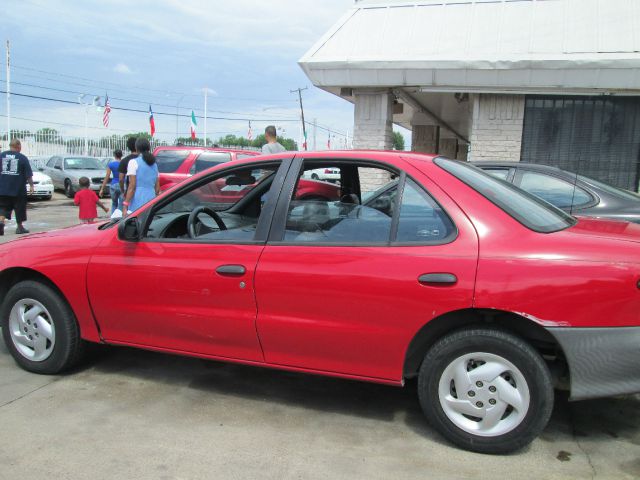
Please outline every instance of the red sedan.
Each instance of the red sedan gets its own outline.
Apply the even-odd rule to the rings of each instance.
[[[124,220],[36,234],[0,246],[0,319],[5,343],[18,364],[31,372],[57,374],[78,362],[86,342],[124,345],[227,361],[403,386],[407,378],[417,377],[419,400],[430,423],[454,444],[479,452],[502,453],[520,448],[534,439],[546,425],[552,410],[554,385],[568,385],[573,400],[640,392],[640,225],[574,217],[465,163],[403,152],[336,152],[294,153],[223,163],[166,192]],[[320,168],[340,170],[340,200],[298,197],[305,172]],[[213,184],[234,191],[238,199],[231,204],[209,194]],[[104,278],[122,278],[123,282],[106,282]]]

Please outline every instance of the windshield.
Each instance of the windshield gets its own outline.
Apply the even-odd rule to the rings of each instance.
[[[89,157],[70,157],[64,159],[64,170],[102,170],[104,167],[97,158]]]
[[[616,196],[620,196],[633,201],[640,201],[640,195],[633,192],[616,187],[582,175],[577,175],[578,179],[588,184],[592,185],[601,189],[606,192]]]
[[[191,150],[161,150],[155,155],[159,172],[162,173],[175,173],[178,169],[191,153]]]
[[[436,164],[475,190],[524,226],[534,231],[542,233],[550,233],[564,229],[575,224],[575,219],[563,211],[539,198],[524,191],[503,180],[498,179],[476,167],[463,162],[445,159],[440,157],[433,160]]]

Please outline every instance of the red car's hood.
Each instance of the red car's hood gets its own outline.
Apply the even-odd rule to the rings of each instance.
[[[579,235],[620,240],[634,242],[640,242],[640,224],[626,222],[622,221],[602,219],[598,219],[589,217],[578,217],[578,223],[569,229],[570,233]]]

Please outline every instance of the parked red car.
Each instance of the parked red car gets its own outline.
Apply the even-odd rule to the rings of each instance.
[[[403,386],[408,378],[417,377],[419,401],[430,423],[454,444],[477,452],[505,453],[525,446],[543,430],[552,412],[554,385],[569,385],[571,400],[640,392],[640,224],[574,217],[466,163],[403,152],[335,152],[291,153],[224,163],[172,188],[124,220],[35,234],[0,246],[0,319],[7,348],[18,364],[33,373],[56,374],[79,362],[86,341],[129,346],[226,361]],[[340,170],[341,200],[300,199],[297,194],[304,173],[321,167]],[[205,195],[213,183],[241,192],[233,205]],[[126,279],[125,283],[104,281],[106,277]]]
[[[229,161],[249,158],[260,155],[260,152],[219,148],[172,146],[159,146],[154,151],[159,170],[160,190],[164,191],[188,179],[195,174]],[[337,200],[341,194],[338,187],[322,182],[310,180],[303,180],[299,186],[297,194],[299,198],[326,200]],[[221,201],[233,203],[241,198],[233,189],[227,188],[219,182],[216,185],[212,184],[209,194],[209,201],[215,196]],[[245,185],[246,190],[253,187],[250,185]]]

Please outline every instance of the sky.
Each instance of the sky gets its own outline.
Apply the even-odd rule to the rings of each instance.
[[[65,135],[84,136],[85,113],[91,138],[148,129],[148,107],[153,107],[158,139],[173,141],[176,135],[176,111],[185,116],[178,119],[178,136],[188,136],[191,108],[200,117],[204,109],[204,87],[208,88],[208,117],[221,117],[207,122],[208,137],[216,139],[225,134],[247,135],[248,118],[253,118],[252,127],[254,137],[269,124],[275,124],[285,136],[299,140],[301,128],[297,95],[289,92],[299,87],[309,87],[302,93],[306,119],[337,132],[331,142],[338,146],[353,128],[353,105],[312,85],[296,61],[354,4],[353,0],[271,0],[267,2],[244,0],[225,1],[213,0],[104,0],[100,1],[58,0],[4,0],[2,32],[11,43],[11,93],[59,99],[70,103],[11,96],[11,128],[35,130],[44,127],[55,128]],[[113,109],[108,130],[102,126],[102,114],[94,107],[85,108],[78,103],[80,94],[85,94],[83,101],[108,94]],[[2,93],[0,104],[0,131],[6,131],[6,101]],[[316,131],[317,148],[327,143],[328,132],[318,127]],[[5,68],[0,72],[0,90],[6,91]],[[202,134],[204,119],[198,119],[198,135]],[[142,110],[138,112],[119,111],[117,107]],[[310,148],[313,141],[313,129],[308,132]]]

